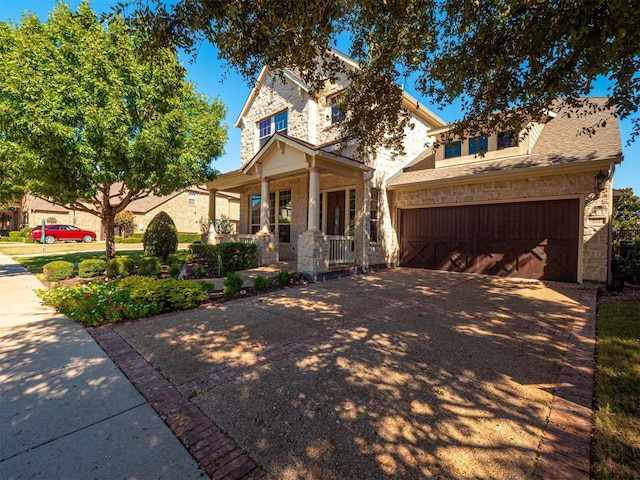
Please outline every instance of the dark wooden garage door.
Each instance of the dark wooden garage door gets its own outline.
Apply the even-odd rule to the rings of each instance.
[[[400,266],[450,271],[480,273],[503,276],[572,282],[577,281],[577,270],[579,227],[579,201],[575,199],[565,200],[527,202],[400,210]]]

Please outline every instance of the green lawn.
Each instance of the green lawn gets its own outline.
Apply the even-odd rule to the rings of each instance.
[[[25,256],[12,257],[17,261],[27,268],[32,274],[40,274],[43,272],[42,267],[47,263],[58,260],[64,260],[73,263],[78,263],[86,259],[105,259],[105,252],[83,252],[63,253],[43,255]],[[128,256],[137,264],[139,259],[144,256],[143,250],[117,250],[117,256]]]
[[[627,303],[617,303],[604,299],[599,306],[597,332],[596,384],[595,389],[595,429],[593,445],[593,476],[598,479],[640,479],[640,305]]]

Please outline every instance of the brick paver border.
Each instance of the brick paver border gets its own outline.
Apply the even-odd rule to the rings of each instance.
[[[193,392],[199,393],[243,375],[254,368],[271,363],[307,350],[311,346],[369,320],[370,314],[352,319],[348,326],[330,327],[306,338],[273,348],[250,363],[227,368],[176,386],[164,378],[121,337],[111,325],[88,329],[89,332],[149,403],[210,477],[215,480],[263,480],[269,478],[268,474],[250,458],[203,413],[189,398]],[[562,367],[549,418],[541,443],[534,478],[538,480],[556,479],[561,480],[588,480],[590,476],[590,448],[592,423],[597,287],[574,286],[582,291],[581,300],[583,311],[574,317],[567,353]],[[396,308],[406,308],[421,301],[425,295],[420,294],[394,301],[377,312],[375,316],[384,315]],[[444,282],[441,286],[432,289],[434,295],[481,276],[461,275],[457,280]],[[559,284],[565,289],[571,285]],[[546,286],[554,286],[550,281]]]

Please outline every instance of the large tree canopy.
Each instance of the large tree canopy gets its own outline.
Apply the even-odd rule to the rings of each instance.
[[[65,4],[58,4],[46,23],[41,23],[35,15],[25,16],[19,25],[0,24],[0,168],[3,174],[2,196],[9,197],[18,186],[60,204],[91,213],[101,217],[107,241],[107,258],[114,255],[113,230],[114,217],[133,201],[152,194],[168,194],[215,177],[212,161],[222,154],[226,136],[226,126],[220,125],[226,110],[219,100],[210,101],[197,93],[192,85],[185,80],[186,73],[173,48],[161,47],[154,50],[153,55],[140,55],[141,39],[122,18],[116,16],[103,24],[84,1],[74,13]]]
[[[465,136],[494,130],[498,127],[517,126],[523,119],[540,116],[558,96],[570,100],[564,103],[580,114],[597,110],[598,106],[579,103],[578,98],[589,94],[596,80],[604,76],[610,81],[610,106],[616,106],[615,115],[632,118],[634,138],[640,131],[637,114],[640,97],[640,22],[640,2],[632,0],[384,0],[284,0],[271,2],[258,0],[179,0],[169,7],[162,1],[130,0],[120,7],[133,3],[138,9],[129,15],[132,22],[148,31],[152,42],[169,43],[188,49],[205,38],[219,48],[220,56],[249,79],[254,79],[262,67],[294,68],[315,91],[321,91],[325,76],[340,71],[348,73],[353,86],[343,100],[351,115],[344,124],[345,135],[369,143],[380,141],[386,132],[398,141],[405,124],[399,121],[401,85],[412,81],[417,91],[440,105],[461,101],[461,121],[456,124],[456,133]],[[339,38],[350,45],[349,55],[361,65],[361,70],[351,71],[326,52]],[[608,120],[605,112],[590,130],[597,131],[598,124]],[[317,60],[321,59],[321,72],[317,70]]]
[[[620,191],[620,197],[614,208],[613,217],[613,227],[619,231],[622,230],[640,230],[640,197],[636,196],[631,188],[622,188]]]

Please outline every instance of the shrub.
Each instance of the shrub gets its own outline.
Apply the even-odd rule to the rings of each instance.
[[[178,236],[176,226],[171,218],[166,212],[162,211],[157,214],[151,221],[143,237],[143,243],[145,251],[145,255],[151,257],[159,257],[165,262],[169,255],[177,251],[178,243]]]
[[[20,236],[24,238],[28,237],[32,229],[31,227],[25,227],[20,230]]]
[[[640,285],[640,240],[638,240],[623,247],[621,253],[623,254],[624,262],[622,269],[628,280],[636,285]]]
[[[291,274],[286,270],[280,270],[277,274],[276,279],[279,285],[282,287],[286,286],[290,284],[292,279]]]
[[[117,213],[114,219],[114,226],[119,228],[122,237],[126,238],[131,236],[136,227],[135,220],[135,215],[132,211],[125,210]]]
[[[78,268],[78,275],[81,277],[91,277],[99,275],[103,273],[105,269],[106,263],[103,259],[85,259],[80,262]]]
[[[223,296],[227,298],[235,295],[242,287],[244,282],[242,278],[238,275],[234,273],[229,273],[226,278],[224,282],[223,292]]]
[[[120,277],[126,277],[133,274],[135,266],[134,262],[128,257],[116,257],[108,262],[106,266],[106,273],[109,278]]]
[[[9,233],[9,237],[11,242],[19,242],[23,241],[23,238],[20,232],[18,231],[10,231]]]
[[[266,290],[269,286],[269,281],[266,277],[262,276],[258,276],[254,277],[253,281],[255,290],[258,291]]]
[[[43,272],[46,280],[51,281],[57,281],[67,279],[72,277],[74,269],[73,263],[61,260],[48,263],[43,266]]]
[[[170,264],[169,271],[169,275],[173,278],[177,278],[182,270],[182,266],[184,265],[178,262],[174,262]]]
[[[145,276],[155,276],[159,274],[162,270],[162,264],[159,258],[154,256],[147,256],[140,259],[138,265],[138,275]]]
[[[218,260],[218,245],[204,244],[193,244],[189,246],[188,255],[191,260],[198,263],[202,263],[217,264]]]
[[[255,268],[258,266],[257,251],[257,245],[253,243],[222,243],[217,245],[219,258],[221,262],[219,266],[221,270],[222,274],[248,269]]]
[[[187,251],[185,250],[180,250],[173,254],[168,257],[167,262],[170,265],[174,263],[178,263],[182,264],[187,262],[188,260],[189,255]]]

